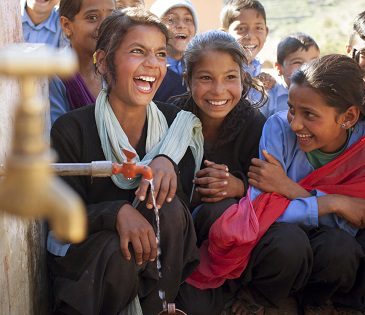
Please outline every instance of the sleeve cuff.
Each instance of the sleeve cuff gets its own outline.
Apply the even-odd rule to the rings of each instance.
[[[242,180],[242,181],[244,185],[244,191],[243,196],[246,196],[248,188],[248,181],[244,173],[240,171],[233,171],[230,173],[239,179]]]
[[[179,174],[179,169],[177,164],[168,156],[164,154],[160,154],[156,155],[153,159],[153,160],[159,157],[164,157],[169,160],[172,164],[174,168],[176,174]]]

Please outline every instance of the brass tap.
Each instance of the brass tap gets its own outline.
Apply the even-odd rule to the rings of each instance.
[[[38,78],[51,75],[68,76],[73,74],[77,69],[77,57],[70,51],[60,51],[44,45],[14,44],[0,49],[0,74],[15,77],[19,79],[21,90],[21,98],[16,110],[12,145],[10,154],[5,163],[5,176],[0,185],[0,209],[10,213],[26,217],[39,218],[43,217],[48,218],[52,229],[56,237],[65,241],[76,242],[82,241],[86,235],[86,213],[80,197],[58,178],[54,176],[50,164],[54,159],[54,155],[49,148],[45,136],[45,124],[43,110],[45,102],[36,98],[36,82]]]

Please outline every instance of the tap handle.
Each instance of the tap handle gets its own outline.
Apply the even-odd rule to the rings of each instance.
[[[136,154],[128,150],[124,149],[122,149],[122,151],[125,155],[127,159],[127,163],[133,163],[133,161],[132,161],[136,156]]]

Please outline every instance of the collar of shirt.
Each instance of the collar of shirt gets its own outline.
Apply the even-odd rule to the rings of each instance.
[[[37,25],[34,24],[28,14],[25,8],[26,4],[23,5],[25,6],[21,6],[22,10],[21,9],[22,20],[22,24],[26,23],[27,24],[32,28],[36,30],[40,29],[45,28],[54,33],[58,32],[57,31],[58,15],[57,9],[53,8],[50,15],[46,20],[41,23]]]
[[[184,68],[183,65],[183,60],[177,60],[171,57],[167,57],[167,67],[168,67],[174,72],[180,75],[184,74],[183,73]]]
[[[258,76],[261,72],[261,64],[258,58],[255,58],[251,63],[244,67],[245,71],[246,71],[253,77],[254,77]]]
[[[279,80],[276,85],[277,87],[276,95],[277,97],[286,96],[288,95],[288,89],[285,83],[281,80]]]

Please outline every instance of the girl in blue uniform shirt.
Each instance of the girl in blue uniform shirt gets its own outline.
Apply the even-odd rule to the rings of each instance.
[[[306,308],[321,307],[322,311],[328,313],[331,304],[364,310],[363,301],[365,280],[361,275],[361,271],[364,267],[365,236],[359,228],[364,226],[365,212],[364,177],[362,165],[356,174],[349,175],[345,169],[339,176],[335,168],[329,177],[340,176],[344,182],[355,177],[359,178],[349,189],[334,193],[324,192],[318,189],[307,190],[297,183],[315,171],[320,171],[333,161],[341,159],[356,145],[360,148],[347,163],[348,166],[364,163],[365,127],[363,116],[365,112],[363,75],[359,66],[351,58],[340,55],[328,55],[310,63],[293,74],[289,91],[289,112],[281,112],[269,118],[264,127],[260,145],[260,159],[253,159],[248,175],[249,183],[253,186],[250,192],[251,201],[263,192],[276,193],[288,199],[288,205],[276,221],[292,224],[305,231],[307,238],[303,240],[306,244],[312,265],[308,281],[301,296],[301,302]],[[300,254],[293,252],[288,252],[287,256]]]

